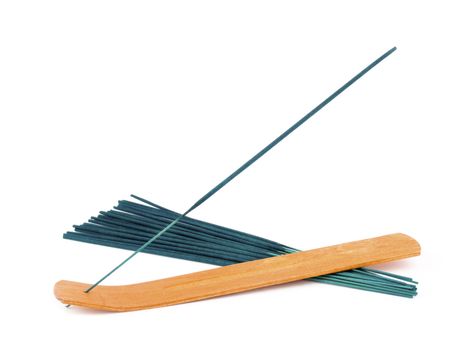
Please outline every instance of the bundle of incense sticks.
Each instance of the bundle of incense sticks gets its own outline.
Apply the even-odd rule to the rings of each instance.
[[[99,217],[92,217],[89,222],[75,227],[75,232],[69,232],[64,235],[65,238],[132,250],[134,252],[83,292],[87,294],[140,252],[145,252],[220,265],[225,265],[293,253],[299,250],[260,237],[193,219],[186,216],[201,205],[289,135],[364,75],[397,49],[394,47],[375,60],[313,109],[201,197],[182,214],[172,211],[140,198],[146,205],[123,200],[112,210],[100,213]],[[318,277],[312,279],[320,282],[406,297],[416,296],[416,283],[412,279],[379,271],[361,268]]]
[[[300,250],[257,236],[184,216],[170,230],[146,247],[142,252],[222,266],[296,252]],[[110,211],[101,211],[97,217],[91,217],[87,223],[74,226],[74,232],[66,232],[63,237],[67,239],[134,251],[160,230],[177,218],[180,214],[136,196],[132,196],[145,204],[122,200]],[[364,267],[347,271],[320,276],[308,280],[318,282],[410,298],[417,295],[417,283],[410,278]]]

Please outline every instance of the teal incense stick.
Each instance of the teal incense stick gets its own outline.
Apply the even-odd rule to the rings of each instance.
[[[167,232],[141,252],[223,266],[297,252],[299,250],[274,241],[233,229],[202,221],[186,216]],[[62,238],[88,243],[134,251],[180,214],[137,196],[131,195],[145,204],[124,200],[120,201],[110,211],[101,211],[97,217],[91,217],[88,222],[80,225],[74,225],[74,232],[66,232]],[[311,281],[410,298],[417,295],[416,282],[409,278],[373,269],[361,268],[318,276],[307,280]]]
[[[231,174],[214,187],[198,200],[182,214],[177,217],[164,228],[137,249],[133,253],[95,283],[84,291],[86,294],[92,290],[140,252],[146,248],[154,241],[169,230],[192,211],[198,207],[236,177],[250,166],[299,127],[354,83],[396,50],[396,46],[378,58],[356,75],[307,114],[280,135]]]

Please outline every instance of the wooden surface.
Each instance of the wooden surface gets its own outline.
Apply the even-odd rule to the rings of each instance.
[[[199,300],[290,282],[307,278],[415,256],[420,255],[420,246],[416,240],[404,234],[392,234],[374,238],[280,256],[237,264],[174,277],[137,284],[117,286],[98,286],[89,293],[82,292],[91,285],[69,281],[60,281],[55,284],[54,291],[56,298],[65,304],[80,306],[95,309],[113,311],[131,311],[171,305]]]

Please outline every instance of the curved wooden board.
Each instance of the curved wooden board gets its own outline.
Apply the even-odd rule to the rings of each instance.
[[[83,293],[91,284],[68,281],[58,281],[54,288],[54,293],[57,299],[66,304],[108,311],[131,311],[165,306],[195,301],[285,283],[317,276],[396,260],[420,255],[421,248],[417,241],[407,235],[398,233],[384,236],[326,247],[221,267],[174,277],[136,284],[117,286],[98,286],[89,293]]]

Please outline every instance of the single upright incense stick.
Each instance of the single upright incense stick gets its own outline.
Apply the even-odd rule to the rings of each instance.
[[[265,154],[285,138],[319,111],[369,71],[396,50],[396,46],[385,53],[369,65],[332,94],[307,114],[260,151],[250,159],[208,192],[197,201],[186,211],[175,219],[163,229],[155,235],[114,268],[95,283],[84,291],[86,294],[92,290],[137,254],[143,250],[159,237],[166,232],[192,211],[203,203],[223,187]]]

